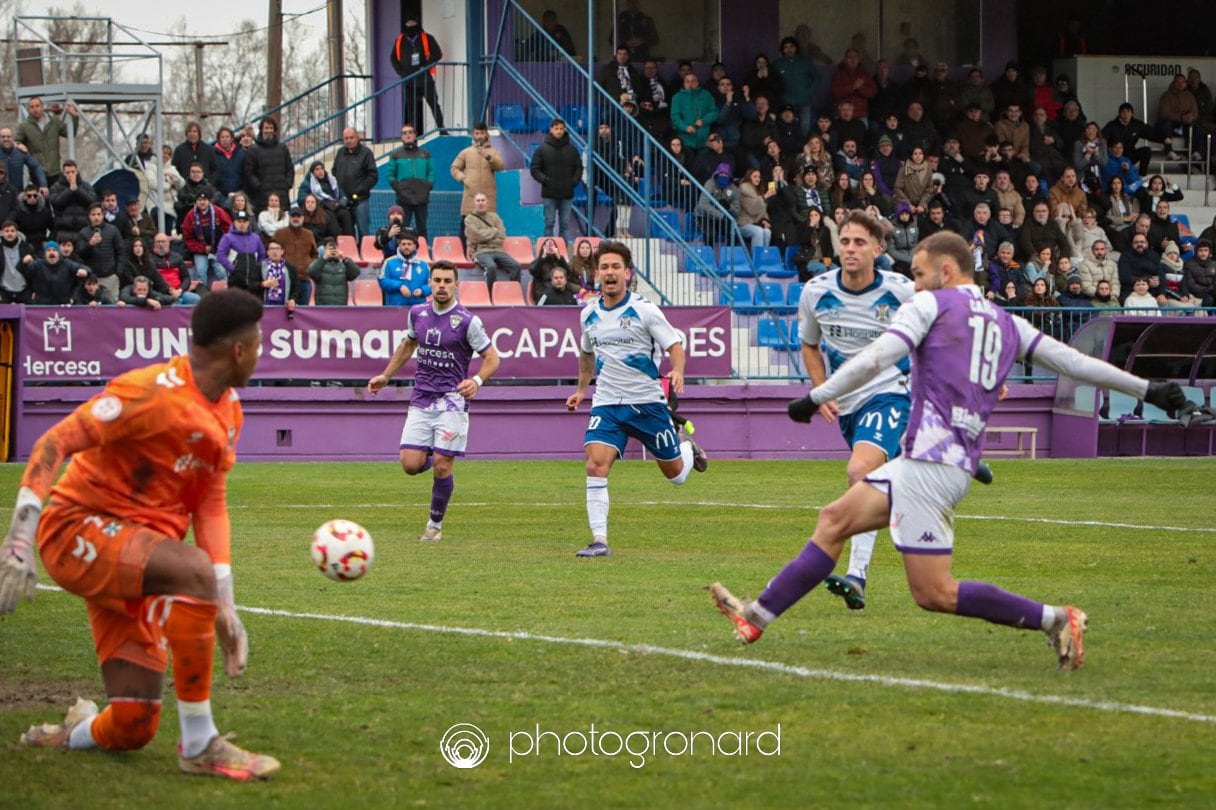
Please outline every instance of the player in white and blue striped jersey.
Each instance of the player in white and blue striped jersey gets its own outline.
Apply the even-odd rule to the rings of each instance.
[[[576,411],[593,376],[597,379],[589,422],[585,433],[587,506],[592,542],[576,554],[581,557],[610,557],[607,528],[609,505],[607,476],[613,464],[623,452],[629,437],[637,438],[654,458],[666,478],[674,484],[683,484],[691,470],[704,471],[709,463],[703,451],[687,436],[681,437],[670,416],[658,369],[665,353],[671,357],[670,385],[675,394],[683,393],[686,355],[680,336],[656,305],[626,288],[633,259],[627,246],[613,242],[602,242],[594,255],[601,298],[581,312],[581,335],[578,388],[565,402],[569,411]]]

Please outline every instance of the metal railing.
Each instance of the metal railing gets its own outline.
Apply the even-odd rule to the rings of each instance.
[[[17,84],[21,87],[79,82],[86,76],[92,81],[114,83],[139,77],[139,83],[149,82],[161,86],[163,78],[163,59],[161,53],[143,41],[139,35],[108,17],[75,17],[71,18],[86,23],[105,22],[105,39],[85,45],[65,47],[53,41],[49,33],[40,29],[40,25],[61,22],[63,17],[41,16],[21,16],[13,18],[13,42],[34,41],[35,46],[16,49]],[[104,69],[100,75],[91,65],[100,63]]]
[[[344,84],[347,98],[361,98],[368,94],[371,84],[371,76],[359,74],[344,74],[329,78],[301,92],[278,105],[257,115],[237,128],[238,132],[246,126],[252,126],[256,135],[260,134],[259,123],[261,119],[269,116],[277,121],[280,138],[285,144],[303,130],[312,128],[319,119],[330,116],[332,112],[331,98],[334,83],[340,82]],[[341,113],[352,112],[350,125],[362,130],[364,122],[361,106],[357,104],[346,107]],[[340,141],[340,129],[336,139]],[[296,150],[292,149],[294,159]]]
[[[484,115],[529,165],[534,145],[544,139],[551,118],[564,118],[571,141],[584,157],[583,187],[575,195],[577,216],[586,233],[611,237],[620,232],[644,238],[634,259],[637,270],[664,305],[672,302],[716,304],[731,292],[736,278],[757,276],[753,252],[733,216],[701,185],[684,164],[637,119],[636,109],[628,110],[594,81],[592,71],[572,58],[515,0],[507,0],[497,28],[490,31],[485,61],[487,94]],[[779,364],[787,374],[801,375],[801,362],[796,352],[784,354]],[[712,244],[717,253],[699,250],[703,243]],[[736,375],[745,376],[749,370],[737,368]]]
[[[361,89],[351,94],[349,84],[347,96],[357,100],[334,112],[328,103],[329,85],[333,80],[315,86],[277,108],[260,116],[271,115],[293,103],[311,97],[307,114],[293,116],[287,125],[280,121],[281,140],[288,146],[295,164],[302,164],[341,143],[341,130],[347,126],[369,133],[378,117],[401,121],[402,87],[419,79],[429,70],[435,69],[436,98],[444,116],[444,129],[448,131],[469,131],[472,125],[467,120],[468,65],[463,62],[440,62],[411,74],[377,90],[371,91],[370,77],[355,75],[340,78],[358,81]]]

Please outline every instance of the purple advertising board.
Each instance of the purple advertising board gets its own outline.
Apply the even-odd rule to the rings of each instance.
[[[18,362],[25,381],[107,380],[129,370],[162,361],[188,350],[190,308],[166,308],[156,312],[129,308],[29,307],[23,320]],[[381,372],[406,331],[404,308],[304,307],[289,321],[282,309],[267,310],[263,323],[263,352],[256,379],[367,379]],[[492,307],[473,310],[480,316],[503,362],[497,377],[521,379],[553,379],[577,377],[580,309],[569,307]],[[686,373],[692,377],[730,377],[732,355],[730,309],[714,307],[668,307],[663,312],[681,333],[688,353]],[[403,375],[412,374],[412,362]]]

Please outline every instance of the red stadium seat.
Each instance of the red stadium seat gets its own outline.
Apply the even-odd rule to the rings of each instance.
[[[337,244],[339,249],[345,257],[349,258],[362,268],[368,265],[362,260],[358,245],[354,237],[345,235],[341,235],[337,237]],[[375,252],[379,255],[379,250]]]
[[[480,307],[492,305],[489,289],[484,281],[475,280],[459,281],[458,299],[465,307]]]
[[[510,281],[504,281],[496,284],[493,289],[492,293],[493,297],[493,302],[495,306],[516,306],[525,305],[525,301],[519,283]]]
[[[552,239],[555,243],[559,254],[564,258],[569,259],[569,255],[565,239],[561,237],[556,237],[542,236],[537,239],[535,245],[535,253],[537,256],[541,255],[542,246],[545,241]]]
[[[356,306],[383,306],[383,296],[378,281],[374,279],[356,279],[353,283],[351,302]]]
[[[360,265],[368,267],[378,267],[383,263],[384,259],[383,252],[375,246],[375,237],[370,235],[364,235],[361,240],[359,253],[362,258]]]
[[[527,237],[506,237],[504,240],[503,250],[523,266],[525,267],[533,263],[534,257],[531,240]]]
[[[435,238],[431,253],[433,261],[444,260],[451,262],[459,269],[468,269],[474,267],[475,263],[466,257],[463,247],[458,237],[450,236],[441,236]]]

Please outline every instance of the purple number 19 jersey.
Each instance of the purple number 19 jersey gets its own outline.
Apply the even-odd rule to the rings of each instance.
[[[912,408],[902,450],[907,458],[956,466],[974,474],[981,455],[983,434],[1005,380],[1017,360],[1030,354],[1041,334],[1021,318],[1014,317],[984,298],[978,287],[970,285],[916,293],[897,313],[889,331],[905,341],[911,347],[913,358],[910,389]]]

